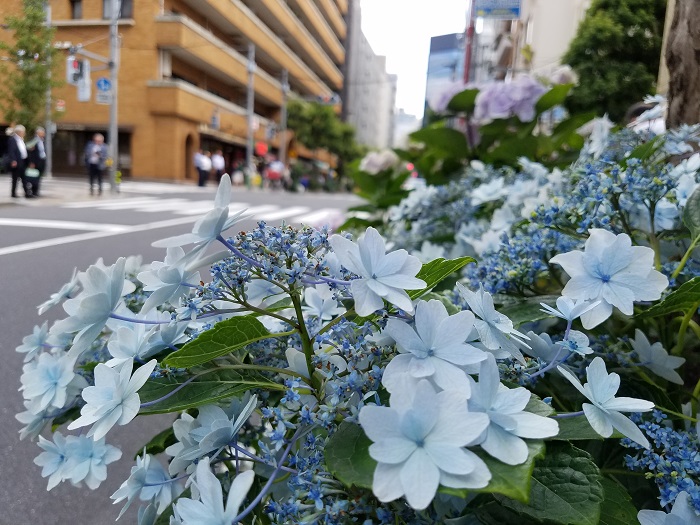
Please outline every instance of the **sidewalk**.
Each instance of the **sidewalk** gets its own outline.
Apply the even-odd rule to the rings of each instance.
[[[18,188],[19,198],[11,198],[10,193],[11,180],[9,174],[0,174],[0,206],[14,205],[19,206],[47,206],[56,205],[66,201],[74,202],[101,198],[97,196],[91,196],[89,192],[89,186],[87,178],[53,177],[49,179],[42,179],[39,198],[33,199],[26,199],[22,190]],[[204,188],[197,187],[194,183],[188,182],[181,183],[166,181],[128,181],[122,182],[120,193],[111,193],[109,182],[103,183],[103,193],[102,198],[116,199],[122,197],[129,197],[141,189],[143,193],[161,193],[181,192],[213,193],[217,190],[213,183]]]

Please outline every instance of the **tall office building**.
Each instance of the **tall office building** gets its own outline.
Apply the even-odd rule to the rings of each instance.
[[[427,108],[435,108],[440,102],[445,92],[449,91],[452,86],[463,82],[465,61],[465,41],[464,34],[458,33],[431,37],[430,51],[428,61],[426,86],[424,124],[428,114]]]
[[[355,127],[357,142],[376,149],[391,147],[393,142],[393,122],[396,93],[397,77],[386,72],[386,58],[375,53],[361,28],[361,12],[359,0],[354,0],[351,5],[352,13],[350,17],[351,22],[348,31],[347,47],[348,51],[346,102],[346,121]]]
[[[286,69],[292,94],[304,98],[329,96],[340,91],[343,83],[342,67],[345,57],[346,23],[347,0],[121,0],[119,31],[121,39],[121,56],[119,68],[119,161],[125,175],[173,179],[194,178],[192,159],[197,148],[222,149],[229,161],[244,158],[247,130],[246,112],[247,54],[251,43],[255,48],[254,93],[254,125],[256,142],[265,142],[273,149],[278,146],[278,137],[274,135],[283,99],[282,76]],[[84,145],[94,132],[107,130],[109,106],[104,104],[106,84],[98,80],[110,74],[101,64],[92,58],[91,96],[88,102],[78,102],[76,86],[67,85],[53,91],[55,100],[63,110],[54,141],[54,171],[58,173],[82,173],[81,158]],[[109,55],[109,24],[111,0],[50,0],[56,42],[64,46],[82,44],[84,51],[103,56]],[[0,4],[0,18],[21,12],[21,0],[3,0]]]

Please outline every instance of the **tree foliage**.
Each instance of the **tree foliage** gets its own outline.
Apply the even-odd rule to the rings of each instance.
[[[6,27],[13,32],[14,39],[12,43],[0,43],[0,51],[7,59],[0,63],[0,71],[3,76],[1,105],[6,121],[20,123],[33,130],[42,120],[45,111],[46,91],[52,83],[52,64],[57,63],[54,59],[55,51],[52,45],[54,30],[45,25],[44,0],[22,0],[22,14],[15,16],[8,16],[5,20]]]
[[[297,141],[313,151],[326,150],[337,156],[342,163],[347,163],[363,155],[363,149],[355,142],[355,131],[352,126],[341,121],[336,114],[333,106],[295,100],[289,102],[288,113],[288,127],[294,131]]]
[[[666,4],[666,0],[594,0],[562,60],[574,68],[579,77],[579,84],[574,90],[568,102],[569,108],[574,111],[596,110],[600,113],[608,113],[611,119],[618,121],[622,119],[630,106],[654,90],[660,57]]]

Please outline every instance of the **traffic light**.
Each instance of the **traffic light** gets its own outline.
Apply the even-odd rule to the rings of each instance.
[[[66,63],[66,82],[71,85],[76,85],[80,82],[84,75],[85,71],[85,65],[84,60],[76,58],[75,56],[68,56]]]

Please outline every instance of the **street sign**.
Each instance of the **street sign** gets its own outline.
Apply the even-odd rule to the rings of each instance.
[[[512,20],[513,19],[520,19],[521,4],[521,0],[476,0],[475,9],[475,13],[476,17],[492,19]]]
[[[65,112],[66,108],[66,104],[65,100],[61,99],[57,99],[56,102],[56,111],[59,112]]]
[[[101,77],[97,79],[96,84],[98,91],[105,92],[110,92],[112,88],[112,84],[110,80],[105,77]]]
[[[95,99],[96,104],[105,105],[110,105],[112,102],[113,94],[111,81],[105,77],[101,77],[97,79],[96,84],[97,89]]]

